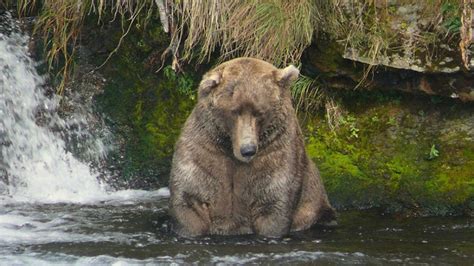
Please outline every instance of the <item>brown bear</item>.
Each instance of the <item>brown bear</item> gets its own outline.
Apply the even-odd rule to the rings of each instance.
[[[261,60],[250,58],[239,58],[224,63],[205,74],[198,90],[198,102],[185,124],[175,149],[170,178],[170,212],[174,221],[173,230],[182,236],[191,237],[203,235],[256,234],[268,237],[280,237],[290,232],[307,229],[319,221],[334,221],[335,213],[329,202],[317,169],[306,153],[302,134],[291,100],[290,85],[299,75],[298,69],[291,65],[283,69],[278,69],[271,64]]]

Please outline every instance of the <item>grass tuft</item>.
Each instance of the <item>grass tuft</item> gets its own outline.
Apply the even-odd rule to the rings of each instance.
[[[223,1],[216,0],[202,1],[182,0],[175,3],[173,13],[178,19],[176,30],[172,32],[172,38],[175,43],[183,43],[183,53],[182,60],[189,60],[195,57],[202,62],[208,60],[214,52],[219,51],[221,61],[238,56],[246,56],[258,58],[271,62],[278,66],[299,62],[302,52],[311,42],[314,26],[313,16],[314,6],[314,1],[307,0],[293,1],[278,0],[262,1],[239,1],[235,0]]]
[[[315,111],[324,104],[325,98],[325,94],[322,92],[321,87],[317,81],[317,80],[311,78],[303,75],[300,76],[291,87],[292,96],[296,112],[302,111],[307,113]]]
[[[123,25],[128,24],[132,25],[139,13],[146,7],[151,8],[153,5],[153,0],[136,1],[132,0],[109,1],[103,0],[88,0],[84,1],[68,0],[46,0],[42,1],[30,0],[19,0],[17,6],[19,14],[28,14],[40,7],[39,15],[34,28],[34,33],[43,36],[46,52],[46,57],[50,70],[54,69],[58,76],[59,83],[57,86],[57,93],[62,94],[69,77],[73,70],[73,66],[76,47],[80,35],[84,20],[88,15],[93,14],[97,15],[100,22],[106,12],[112,15],[114,19],[120,18]],[[131,26],[127,28],[124,26],[123,35],[127,34]]]

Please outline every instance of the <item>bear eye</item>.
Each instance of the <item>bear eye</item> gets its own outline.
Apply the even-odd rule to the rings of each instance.
[[[257,110],[253,110],[252,115],[255,117],[259,117],[263,116],[264,113],[263,110],[259,110],[255,109]]]
[[[231,109],[230,110],[231,114],[234,115],[239,115],[241,112],[241,108],[233,108]]]

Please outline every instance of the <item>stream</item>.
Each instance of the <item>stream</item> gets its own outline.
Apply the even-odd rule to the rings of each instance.
[[[162,263],[239,264],[253,263],[264,264],[284,263],[359,264],[438,264],[471,265],[474,260],[474,224],[466,218],[425,218],[397,219],[381,216],[375,213],[366,211],[349,211],[340,213],[339,227],[329,230],[318,228],[295,234],[281,240],[260,239],[254,236],[224,237],[207,237],[193,240],[179,239],[168,231],[167,202],[167,189],[152,192],[138,191],[120,191],[96,202],[85,204],[74,204],[66,203],[44,204],[21,203],[5,199],[1,200],[0,223],[0,264],[17,265],[38,265],[56,263],[63,263],[83,265],[112,264],[157,264]]]
[[[293,234],[280,240],[259,238],[255,236],[205,237],[191,240],[179,238],[170,232],[167,205],[169,191],[166,187],[153,191],[118,189],[110,185],[105,173],[101,172],[100,163],[112,147],[107,147],[106,133],[98,135],[89,131],[87,127],[87,118],[81,114],[64,118],[56,115],[60,99],[47,96],[47,79],[37,72],[38,63],[32,60],[28,51],[29,36],[21,32],[17,22],[8,13],[0,15],[0,265],[37,265],[66,264],[88,265],[109,264],[119,265],[138,264],[149,265],[183,263],[214,264],[273,264],[280,263],[303,264],[317,263],[324,264],[439,264],[472,265],[474,260],[474,221],[467,217],[399,218],[381,215],[373,211],[340,211],[339,216],[339,226],[331,229],[317,228]],[[76,150],[87,151],[88,156],[79,156]]]

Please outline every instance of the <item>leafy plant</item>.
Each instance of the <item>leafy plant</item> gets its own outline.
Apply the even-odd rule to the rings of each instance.
[[[397,121],[395,117],[390,116],[387,122],[387,125],[393,126],[397,125]]]
[[[437,149],[435,144],[433,144],[430,149],[428,160],[432,160],[438,157],[439,157],[439,150]]]
[[[325,96],[316,80],[304,75],[300,75],[300,77],[292,84],[291,91],[295,107],[296,112],[302,111],[309,112],[315,111],[318,108],[323,104],[325,100]]]
[[[191,75],[187,73],[181,73],[177,74],[172,68],[172,66],[167,66],[163,69],[163,73],[165,77],[171,81],[178,83],[176,88],[181,94],[189,96],[192,99],[194,99],[195,90],[194,89],[194,81]]]
[[[460,30],[461,24],[461,20],[459,12],[459,4],[457,4],[449,2],[446,2],[441,5],[441,12],[444,18],[445,18],[443,23],[442,24],[447,33],[458,33]]]
[[[353,116],[349,115],[345,117],[341,116],[340,120],[340,124],[343,125],[347,125],[349,130],[349,138],[359,138],[359,136],[358,134],[360,130],[356,125],[356,118]]]

